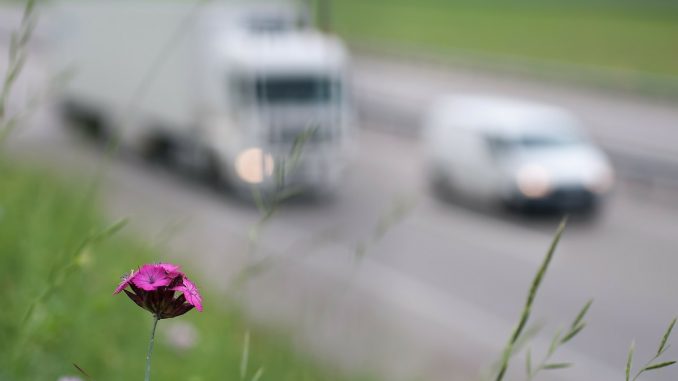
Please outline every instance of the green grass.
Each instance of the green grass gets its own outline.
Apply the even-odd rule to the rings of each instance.
[[[139,380],[143,378],[145,356],[152,320],[150,314],[137,307],[124,295],[111,295],[122,273],[140,264],[164,259],[163,254],[119,233],[73,256],[75,248],[87,234],[104,226],[91,201],[83,204],[84,186],[80,184],[69,184],[36,170],[18,169],[0,162],[0,315],[0,380],[55,380],[62,375],[78,375],[72,363],[76,363],[98,380]],[[245,322],[224,298],[211,293],[203,287],[205,299],[205,313],[192,312],[179,318],[160,321],[153,360],[153,380],[240,380],[240,362],[246,328]],[[284,335],[254,329],[252,333],[249,378],[262,365],[265,369],[263,380],[345,380],[293,351]],[[198,332],[198,343],[192,349],[181,351],[169,345],[165,335],[171,324],[180,321],[193,325]],[[46,289],[46,297],[38,303],[26,324],[22,324],[22,318],[31,304]],[[75,264],[60,281],[55,269],[62,269],[74,256]],[[196,274],[192,274],[200,286],[206,283]]]
[[[431,53],[488,57],[499,59],[523,59],[626,70],[665,75],[678,75],[678,5],[669,1],[648,0],[622,1],[515,0],[511,1],[491,0],[334,0],[334,24],[338,32],[350,40],[422,49]]]

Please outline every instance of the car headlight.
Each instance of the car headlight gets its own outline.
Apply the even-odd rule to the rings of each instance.
[[[550,191],[552,186],[551,181],[551,177],[547,169],[540,165],[534,164],[528,164],[519,169],[516,174],[516,181],[518,189],[522,195],[528,198],[541,198],[547,195]]]
[[[263,182],[266,177],[270,177],[273,173],[274,169],[274,159],[269,153],[265,153],[261,148],[253,147],[240,152],[236,157],[235,162],[235,169],[239,178],[245,182],[252,184],[259,184]]]

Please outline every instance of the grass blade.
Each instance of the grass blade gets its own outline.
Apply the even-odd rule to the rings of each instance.
[[[632,363],[633,355],[635,346],[635,342],[632,341],[628,352],[627,359],[625,374],[626,376],[625,380],[628,381],[630,380],[631,367]]]
[[[264,371],[264,368],[262,367],[260,367],[255,373],[251,380],[252,381],[259,381],[263,375]]]
[[[515,345],[525,327],[530,316],[533,303],[540,285],[550,264],[567,222],[567,217],[564,217],[557,230],[554,238],[542,263],[539,268],[537,273],[532,283],[518,324],[514,330],[503,352],[499,371],[494,381],[502,381],[508,368],[508,364]]]
[[[115,222],[96,233],[90,238],[90,243],[97,243],[105,240],[109,238],[117,233],[121,230],[127,225],[129,221],[126,217]]]
[[[245,334],[242,354],[240,366],[240,380],[242,381],[246,380],[249,357],[250,337],[250,333],[248,330]]]
[[[545,370],[563,369],[572,366],[572,364],[570,363],[549,363],[551,364],[546,364],[541,368]]]
[[[572,330],[566,335],[565,335],[559,343],[563,344],[567,342],[573,338],[580,332],[584,329],[586,325],[585,323],[581,323],[581,324]]]
[[[671,322],[669,326],[662,339],[656,355],[657,357],[661,355],[664,351],[666,348],[666,344],[669,338],[677,319],[675,317]]]
[[[665,361],[667,362],[656,363],[658,364],[649,365],[644,368],[643,367],[643,371],[646,371],[658,369],[672,365],[676,363],[676,361]]]
[[[79,366],[77,364],[73,363],[72,365],[84,376],[86,380],[93,380],[93,378]]]
[[[547,353],[549,356],[553,354],[556,350],[558,346],[558,344],[564,342],[560,339],[561,335],[561,334],[560,330],[555,333],[555,334],[549,346],[549,348]]]
[[[573,322],[571,326],[571,330],[575,330],[580,324],[594,301],[591,298],[584,306],[577,316]]]

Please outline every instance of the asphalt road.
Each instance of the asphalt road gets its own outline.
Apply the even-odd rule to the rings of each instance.
[[[12,156],[87,181],[105,169],[99,198],[111,217],[130,217],[132,232],[167,250],[168,256],[202,270],[203,279],[241,301],[255,321],[289,330],[301,348],[345,369],[367,369],[386,375],[385,379],[468,380],[495,358],[517,320],[529,283],[547,248],[559,219],[555,218],[528,218],[442,200],[429,193],[422,171],[422,150],[415,138],[391,133],[388,108],[367,117],[368,128],[359,133],[355,159],[344,185],[333,200],[286,204],[264,229],[255,248],[249,240],[250,227],[258,221],[258,211],[227,194],[221,194],[177,173],[125,156],[107,160],[101,149],[62,129],[49,110],[42,110],[8,142]],[[594,298],[586,330],[555,358],[576,363],[576,367],[552,374],[555,380],[622,380],[628,344],[636,337],[638,360],[648,359],[670,319],[677,313],[678,279],[675,274],[678,263],[677,249],[678,203],[674,187],[625,176],[596,220],[574,220],[568,228],[535,305],[534,319],[545,323],[546,334],[569,323],[583,303]],[[678,125],[678,115],[670,104],[626,96],[512,79],[501,83],[503,91],[525,92],[550,101],[565,99],[565,106],[592,111],[586,120],[598,120],[594,135],[606,144],[668,161],[675,159],[671,126]],[[420,92],[433,94],[452,78],[462,78],[469,73],[433,74],[429,69],[365,59],[357,63],[355,88],[386,89],[404,79],[414,87],[413,78],[429,78],[435,89]],[[380,240],[369,240],[382,215],[403,202],[415,205]],[[233,292],[232,279],[246,263],[269,257],[271,266]],[[38,59],[29,68],[27,82],[39,87],[43,77]],[[472,83],[491,85],[494,76],[474,73]],[[542,353],[550,335],[538,336],[533,353]],[[370,242],[364,256],[355,256],[358,242]],[[663,380],[677,373],[672,369],[645,380]],[[407,102],[392,109],[394,114],[415,103]],[[511,368],[520,376],[522,362]],[[653,120],[639,129],[638,120]],[[620,137],[617,131],[634,131]]]

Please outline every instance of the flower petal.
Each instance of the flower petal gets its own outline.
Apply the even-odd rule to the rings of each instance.
[[[132,280],[138,273],[136,273],[133,269],[127,274],[123,275],[122,279],[118,286],[116,288],[113,294],[117,294],[119,293],[125,288],[129,285]]]
[[[189,277],[185,277],[183,282],[184,288],[183,292],[186,299],[188,303],[194,306],[197,310],[201,312],[203,311],[202,302],[202,298],[196,285],[187,278]]]
[[[137,287],[147,291],[153,291],[161,287],[168,286],[172,282],[172,278],[170,278],[165,270],[161,266],[153,265],[143,265],[132,281]]]
[[[168,274],[178,274],[183,275],[183,271],[181,273],[180,266],[175,264],[161,262],[156,264],[165,270]]]

